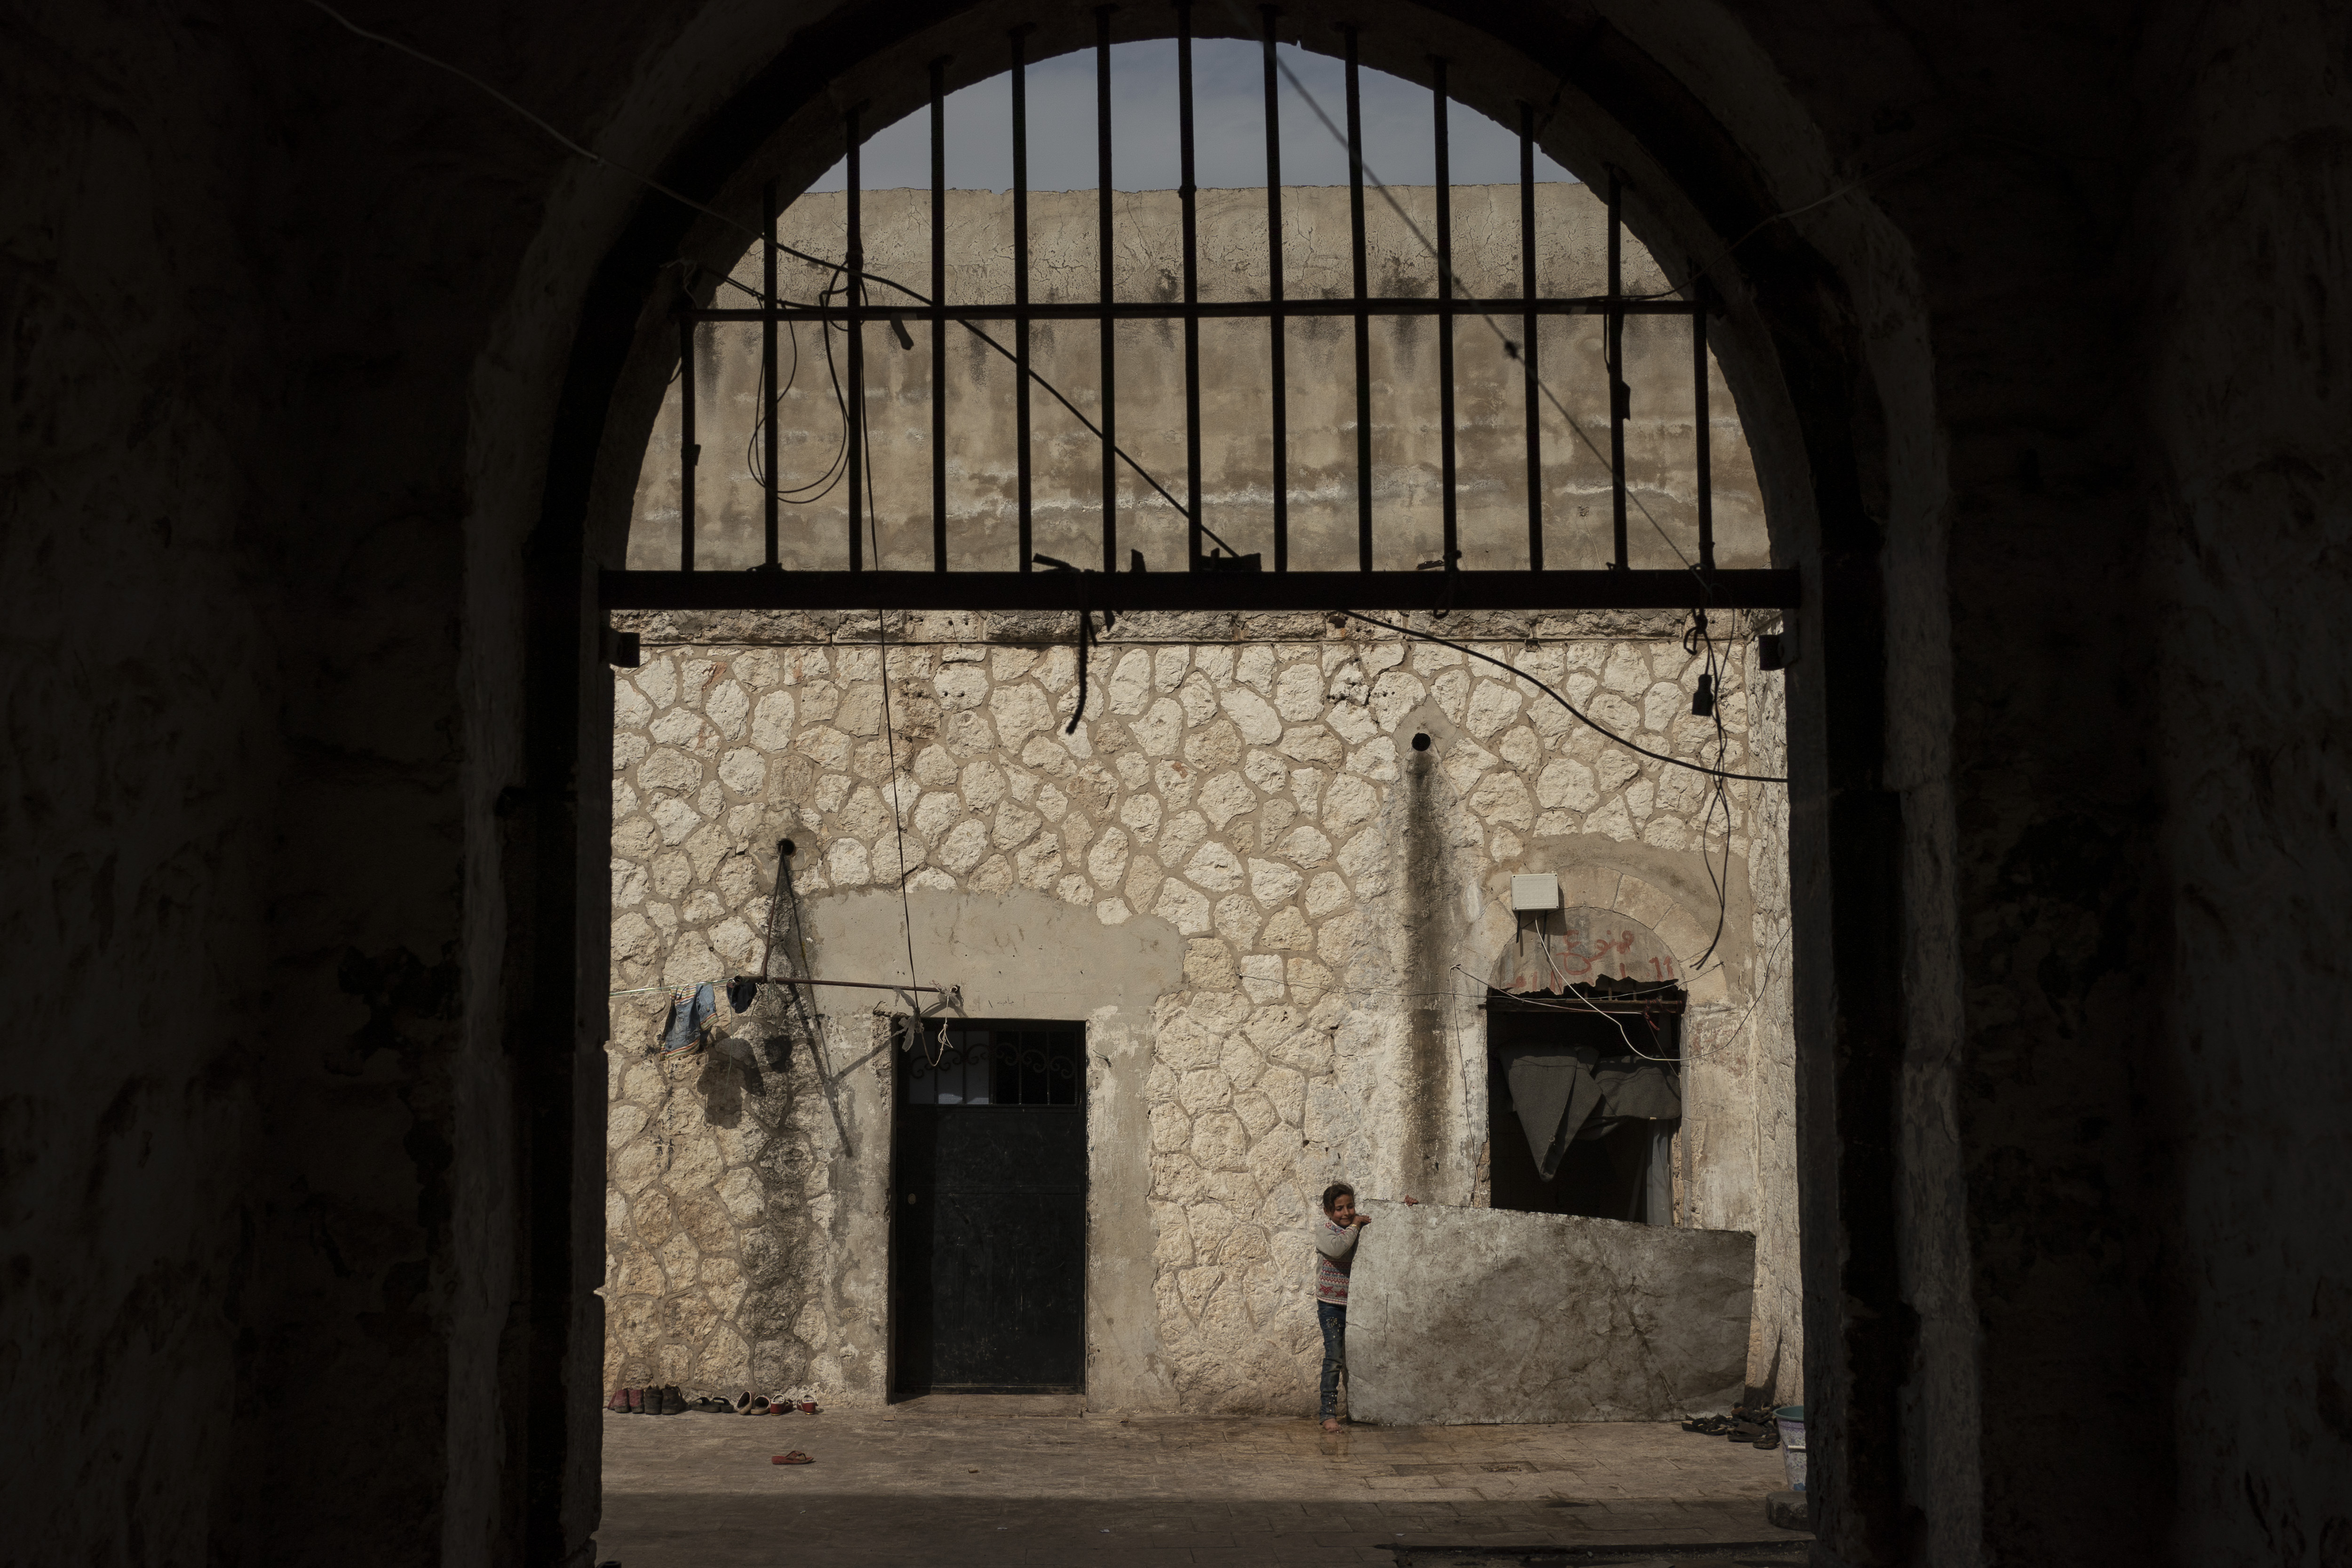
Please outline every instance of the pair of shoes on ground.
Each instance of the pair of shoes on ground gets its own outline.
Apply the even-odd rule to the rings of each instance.
[[[689,1407],[677,1385],[617,1389],[607,1402],[606,1408],[616,1413],[655,1415],[671,1415],[683,1413]]]
[[[740,1394],[732,1402],[721,1397],[698,1402],[697,1408],[706,1408],[712,1414],[764,1415],[782,1416],[794,1413],[796,1409],[802,1413],[817,1414],[818,1410],[814,1401],[803,1401],[797,1405],[787,1396],[780,1396],[773,1399],[747,1392]]]
[[[660,1415],[696,1413],[720,1415],[787,1415],[798,1410],[808,1415],[820,1413],[814,1401],[802,1401],[797,1406],[785,1396],[774,1399],[743,1391],[732,1399],[716,1395],[687,1400],[677,1385],[615,1390],[604,1406],[614,1413]]]
[[[1686,1431],[1711,1437],[1721,1437],[1731,1442],[1743,1443],[1766,1450],[1779,1448],[1781,1441],[1777,1426],[1767,1412],[1740,1407],[1734,1410],[1730,1416],[1706,1416],[1683,1421],[1682,1427]]]

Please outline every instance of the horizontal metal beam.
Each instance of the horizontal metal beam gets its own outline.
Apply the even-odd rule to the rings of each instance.
[[[691,321],[760,322],[770,320],[851,321],[1098,320],[1107,316],[1120,319],[1253,319],[1317,317],[1352,318],[1360,313],[1372,317],[1496,316],[1499,317],[1607,315],[1612,306],[1607,297],[1479,299],[1381,297],[1359,303],[1348,298],[1183,302],[1068,302],[847,306],[782,305],[774,308],[680,308],[676,315]],[[1618,314],[1686,317],[1705,313],[1703,305],[1678,299],[1622,299],[1614,303]]]
[[[1467,570],[1453,572],[1348,571],[1105,573],[980,571],[606,571],[602,578],[602,601],[606,610],[685,611],[828,609],[1104,611],[1556,610],[1794,609],[1800,602],[1800,577],[1793,570],[1728,570],[1700,576],[1688,570]]]

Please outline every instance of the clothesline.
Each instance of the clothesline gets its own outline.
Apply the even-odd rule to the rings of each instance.
[[[783,985],[875,989],[902,992],[922,992],[935,994],[957,994],[961,988],[890,983],[810,979],[796,977],[762,977],[740,975],[608,991],[608,998],[630,995],[689,990],[704,985],[721,987],[746,982],[755,985]]]

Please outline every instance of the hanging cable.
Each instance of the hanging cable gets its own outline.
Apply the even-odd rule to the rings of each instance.
[[[1340,609],[1337,613],[1387,631],[1448,647],[1503,670],[1532,685],[1557,702],[1576,719],[1605,737],[1645,757],[1718,779],[1786,785],[1788,779],[1780,776],[1761,776],[1730,772],[1659,753],[1623,737],[1595,721],[1538,677],[1465,644],[1431,633],[1383,622],[1354,611]]]
[[[1458,276],[1392,192],[1362,158],[1289,65],[1273,49],[1276,68],[1335,141],[1348,153],[1350,164],[1377,191],[1410,233],[1438,266],[1441,298],[1462,298]],[[1614,465],[1540,374],[1530,378],[1555,412],[1599,461],[1611,469],[1613,479],[1620,479]],[[1627,487],[1627,497],[1681,563],[1705,587],[1706,576],[1681,550],[1634,490]],[[1522,346],[1487,310],[1475,313],[1499,341],[1507,359],[1521,362]],[[1252,23],[1235,0],[1226,0],[1227,7],[1245,33],[1272,48],[1273,40],[1266,23]],[[1608,367],[1614,385],[1617,367]]]
[[[565,150],[600,167],[608,168],[678,204],[708,216],[756,242],[766,238],[758,230],[635,169],[591,151],[478,77],[394,37],[360,26],[322,0],[301,0],[360,37],[388,47],[467,83],[551,137]],[[1104,434],[1057,387],[1032,367],[1027,375],[1099,441]],[[1130,453],[1114,444],[1111,451],[1181,516],[1188,515],[1184,507]],[[927,296],[888,277],[860,269],[857,279],[891,288],[926,308],[935,303]],[[778,253],[837,274],[846,270],[845,263],[826,259],[779,242]],[[1018,362],[1012,351],[971,321],[959,318],[955,322],[1009,362]],[[774,309],[779,303],[731,277],[721,280],[752,296],[764,308]],[[830,491],[832,480],[824,476],[794,490],[795,495],[821,483],[825,488],[796,505],[807,505]],[[1202,532],[1230,553],[1240,553],[1203,524]]]

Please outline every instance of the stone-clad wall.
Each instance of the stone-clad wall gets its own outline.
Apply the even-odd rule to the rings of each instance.
[[[1089,991],[1059,1015],[1088,1017],[1095,1253],[1142,1264],[1134,1300],[1090,1286],[1090,1396],[1107,1408],[1292,1409],[1311,1390],[1318,1351],[1306,1291],[1312,1196],[1333,1176],[1457,1205],[1476,1197],[1486,1121],[1478,987],[1517,929],[1504,895],[1513,871],[1602,873],[1688,964],[1711,937],[1719,912],[1701,853],[1706,780],[1614,747],[1527,685],[1453,650],[1311,617],[1127,618],[1091,658],[1084,720],[1066,737],[1079,683],[1068,618],[890,615],[883,648],[871,615],[642,617],[644,666],[615,674],[613,985],[613,1009],[607,1380],[803,1388],[849,1403],[885,1393],[889,1068],[879,1014],[859,992],[823,992],[816,1040],[768,998],[710,1055],[666,1064],[649,1053],[667,998],[657,987],[760,968],[777,839],[786,837],[818,973],[902,980],[911,915],[923,980],[977,980],[985,940],[1049,907],[1098,935],[1025,956],[1041,971],[1090,943],[1121,965],[1122,942],[1181,952],[1157,989],[1116,1008]],[[1681,1222],[1760,1230],[1759,1278],[1795,1195],[1786,1171],[1761,1177],[1762,1122],[1786,1119],[1788,1062],[1759,1054],[1754,932],[1785,915],[1757,909],[1748,888],[1760,786],[1733,785],[1725,936],[1690,984],[1688,1114],[1676,1167]],[[1696,665],[1667,617],[1455,618],[1444,630],[1552,684],[1603,723],[1656,750],[1712,759],[1713,726],[1688,714]],[[1747,765],[1752,669],[1741,642],[1723,696],[1732,769]],[[1781,1369],[1793,1387],[1794,1323]]]

